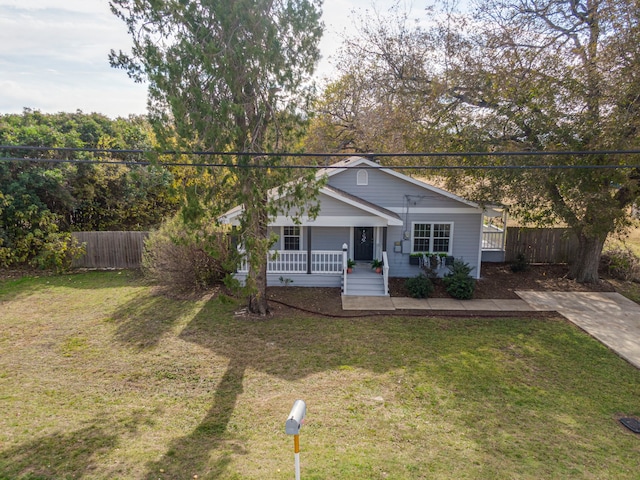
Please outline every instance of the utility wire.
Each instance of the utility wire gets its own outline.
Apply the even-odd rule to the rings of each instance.
[[[0,151],[9,151],[75,153],[81,152],[90,153],[142,155],[149,156],[182,156],[186,155],[201,156],[230,156],[319,158],[360,156],[366,158],[391,158],[395,157],[416,158],[460,157],[532,157],[555,156],[583,156],[640,155],[640,150],[561,151],[475,152],[432,152],[410,153],[371,153],[365,154],[341,153],[241,152],[169,151],[159,151],[136,149],[105,149],[0,145]],[[66,159],[19,157],[0,157],[1,162],[34,162],[55,164],[59,163],[80,164],[110,164],[132,166],[153,166],[252,169],[342,169],[351,167],[345,164],[333,165],[303,165],[241,164],[198,162],[178,162],[106,159]],[[639,169],[640,164],[625,164],[621,165],[609,164],[563,165],[537,165],[533,164],[517,165],[396,165],[388,167],[399,170],[521,170],[612,169]],[[381,167],[358,165],[357,169],[376,169]]]
[[[511,152],[507,151],[491,152],[453,152],[379,153],[313,153],[277,152],[245,152],[213,151],[190,151],[170,150],[162,151],[138,149],[113,149],[66,147],[21,146],[7,145],[0,145],[0,150],[40,151],[61,152],[74,152],[151,155],[183,155],[206,156],[241,156],[264,157],[319,157],[323,158],[334,157],[347,157],[358,156],[366,158],[407,157],[459,157],[468,156],[472,157],[483,156],[563,156],[640,155],[640,149],[603,150],[591,151],[519,151]]]
[[[175,167],[229,168],[234,169],[263,169],[286,170],[309,170],[346,169],[353,168],[371,170],[382,168],[388,168],[396,170],[566,170],[570,169],[581,170],[589,169],[598,170],[623,169],[640,169],[640,164],[625,164],[617,165],[613,164],[601,165],[408,165],[378,166],[358,165],[354,167],[347,165],[272,165],[236,164],[232,165],[221,163],[154,162],[144,161],[104,160],[63,159],[12,157],[0,157],[0,162],[25,162],[56,164],[76,164],[142,166]]]

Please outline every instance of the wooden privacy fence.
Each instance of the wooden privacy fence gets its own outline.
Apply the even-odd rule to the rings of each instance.
[[[76,268],[94,268],[98,269],[107,268],[139,268],[141,263],[144,241],[150,232],[120,231],[107,231],[103,232],[73,232],[72,236],[78,240],[81,244],[85,244],[86,254],[74,261],[72,266]]]
[[[150,232],[110,231],[112,232],[77,232],[71,233],[79,242],[85,244],[86,254],[74,261],[72,266],[76,268],[139,268],[141,263],[144,241]],[[531,263],[568,263],[579,246],[577,239],[567,228],[529,228],[509,227],[506,232],[505,261],[509,262],[516,260],[518,254],[523,253],[527,261]]]
[[[505,251],[505,259],[507,262],[516,260],[517,256],[521,253],[525,255],[526,260],[531,263],[568,263],[574,256],[578,248],[578,240],[571,230],[566,228],[531,228],[509,227],[507,231]]]

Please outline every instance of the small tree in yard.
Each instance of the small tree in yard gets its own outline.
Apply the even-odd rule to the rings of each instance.
[[[265,315],[268,311],[266,296],[266,272],[267,252],[273,241],[267,234],[268,219],[295,206],[297,216],[305,213],[301,206],[317,196],[318,186],[311,183],[313,175],[277,168],[283,165],[281,158],[261,155],[260,152],[281,152],[295,149],[303,120],[299,110],[307,104],[309,92],[305,86],[319,58],[318,43],[322,33],[320,0],[235,0],[214,2],[170,0],[159,2],[148,0],[112,0],[110,4],[113,12],[127,23],[134,44],[131,54],[111,52],[110,60],[113,66],[126,69],[134,80],[148,82],[150,114],[160,138],[169,139],[176,135],[180,147],[217,152],[243,152],[237,155],[222,155],[216,160],[229,168],[208,172],[209,186],[204,192],[193,184],[187,187],[187,217],[195,217],[204,210],[220,214],[235,205],[244,205],[239,234],[250,265],[246,286],[250,311]],[[269,190],[283,184],[278,193],[278,202],[269,198]]]

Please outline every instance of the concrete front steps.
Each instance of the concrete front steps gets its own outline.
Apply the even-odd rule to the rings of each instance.
[[[353,273],[347,275],[347,288],[345,293],[343,285],[343,294],[349,296],[388,296],[384,291],[384,280],[382,274],[377,274],[371,269],[368,271],[363,268],[356,268]]]

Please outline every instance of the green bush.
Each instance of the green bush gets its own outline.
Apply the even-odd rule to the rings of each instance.
[[[602,262],[606,265],[608,273],[613,277],[622,280],[640,282],[640,258],[633,253],[629,248],[617,247],[605,252],[602,256]]]
[[[426,298],[434,291],[434,287],[432,281],[422,273],[417,276],[406,280],[405,285],[410,294],[414,298]]]
[[[523,272],[529,270],[530,266],[528,261],[523,253],[519,253],[516,257],[516,260],[512,263],[510,267],[512,272],[516,273],[519,272]]]
[[[60,232],[57,224],[59,217],[47,210],[40,210],[35,206],[28,209],[29,215],[21,215],[22,222],[17,225],[3,225],[0,216],[0,267],[7,267],[23,265],[49,270],[53,270],[60,273],[69,269],[74,259],[82,255],[85,251],[84,247],[68,232]]]
[[[63,233],[55,232],[48,235],[41,248],[39,254],[29,263],[42,269],[54,270],[58,273],[65,272],[71,268],[73,260],[83,255],[86,251],[85,245],[81,243],[69,233]]]
[[[233,270],[229,265],[232,251],[230,241],[227,233],[210,227],[192,233],[184,224],[179,215],[163,224],[159,230],[151,233],[145,242],[145,247],[142,260],[142,271],[145,277],[158,285],[180,291],[199,291],[221,282]]]
[[[471,267],[466,263],[456,258],[451,266],[449,266],[450,272],[443,279],[446,290],[451,296],[457,299],[468,299],[472,298],[475,288],[475,279],[472,278],[470,274],[474,267]]]

